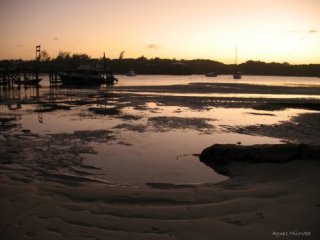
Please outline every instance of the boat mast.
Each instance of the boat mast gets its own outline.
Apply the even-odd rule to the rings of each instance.
[[[235,49],[235,64],[237,67],[237,46]]]
[[[242,73],[238,72],[237,59],[237,46],[235,49],[235,72],[233,76],[234,79],[241,79],[241,74]]]
[[[103,54],[103,63],[105,71],[106,71],[107,67],[106,65],[106,61],[105,52]]]

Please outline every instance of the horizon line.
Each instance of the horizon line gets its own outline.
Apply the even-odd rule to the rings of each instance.
[[[129,57],[120,59],[118,58],[108,58],[108,57],[105,59],[114,60],[123,60],[134,59],[136,60],[140,58],[144,58],[148,60],[156,59],[165,60],[170,60],[179,62],[180,61],[192,61],[197,60],[210,61],[224,64],[225,65],[236,65],[233,63],[227,63],[220,61],[207,58],[192,58],[194,59],[183,58],[179,59],[175,58],[166,58],[156,57],[148,58],[143,55],[142,56],[134,58],[135,57]],[[262,60],[258,60],[248,59],[250,60],[243,61],[237,65],[244,64],[251,61],[254,62],[259,62],[268,64],[275,63],[279,64],[300,65],[320,65],[320,61],[319,63],[298,63],[282,62],[278,62],[274,61],[268,62]],[[101,60],[104,58],[102,57],[92,57],[89,55],[85,53],[76,53],[66,52],[64,53],[68,53],[72,56],[73,55],[87,55],[89,58],[89,60]],[[35,61],[36,59],[37,58],[31,59],[25,59],[21,58],[11,59],[6,58],[8,59],[0,59],[0,61],[21,61],[19,60],[26,61]],[[52,58],[50,56],[50,61],[57,58],[58,57]]]

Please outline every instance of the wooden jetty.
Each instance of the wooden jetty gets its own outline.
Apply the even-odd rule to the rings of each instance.
[[[16,69],[12,70],[8,69],[1,69],[0,72],[0,85],[10,86],[19,85],[37,85],[40,83],[39,82],[43,79],[39,78],[39,74],[37,70],[33,69]]]
[[[102,60],[103,66],[100,62],[94,66],[88,63],[87,65],[83,64],[79,66],[68,66],[62,65],[54,61],[53,62],[45,61],[41,62],[42,54],[40,45],[37,45],[35,59],[30,61],[17,60],[4,62],[0,68],[0,85],[12,87],[15,85],[29,85],[38,86],[41,80],[42,80],[39,75],[40,69],[47,74],[49,81],[50,87],[57,87],[61,85],[77,86],[92,85],[107,85],[109,86],[115,84],[118,80],[113,74],[111,70],[107,65],[107,61],[104,52]]]
[[[62,84],[60,76],[58,71],[50,71],[49,74],[49,81],[50,85],[55,86]]]
[[[10,86],[19,85],[38,85],[41,80],[39,77],[39,68],[40,54],[41,50],[40,49],[40,45],[39,45],[37,46],[36,47],[36,59],[32,65],[33,66],[24,66],[24,64],[14,62],[12,63],[8,63],[7,65],[0,69],[0,85]]]
[[[19,81],[20,77],[20,75],[16,71],[8,69],[0,69],[0,85],[11,86],[13,86],[16,81]]]

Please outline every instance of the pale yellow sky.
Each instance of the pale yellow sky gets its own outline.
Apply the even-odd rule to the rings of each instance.
[[[118,58],[121,51],[125,50],[124,58],[136,58],[143,55],[149,58],[155,57],[183,59],[210,59],[227,63],[234,63],[234,48],[238,46],[239,62],[254,60],[296,63],[320,63],[320,0],[185,0],[54,0],[0,0],[0,59],[9,59],[16,58],[29,59],[34,58],[34,52],[36,44],[41,44],[43,50],[47,51],[51,57],[56,57],[59,51],[67,51],[73,53],[86,53],[93,57],[99,57],[105,52],[109,58]]]

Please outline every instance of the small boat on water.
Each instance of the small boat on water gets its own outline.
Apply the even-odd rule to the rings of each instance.
[[[241,73],[240,72],[236,72],[233,76],[234,79],[241,79],[242,77]]]
[[[135,71],[132,69],[130,69],[126,74],[126,76],[136,76]]]
[[[210,72],[206,74],[206,77],[217,77],[217,73],[215,72]]]
[[[118,79],[114,77],[111,73],[103,73],[100,71],[96,69],[89,66],[80,66],[77,70],[73,72],[69,72],[61,73],[59,74],[61,81],[63,85],[94,85],[109,84],[111,85],[118,81]]]

